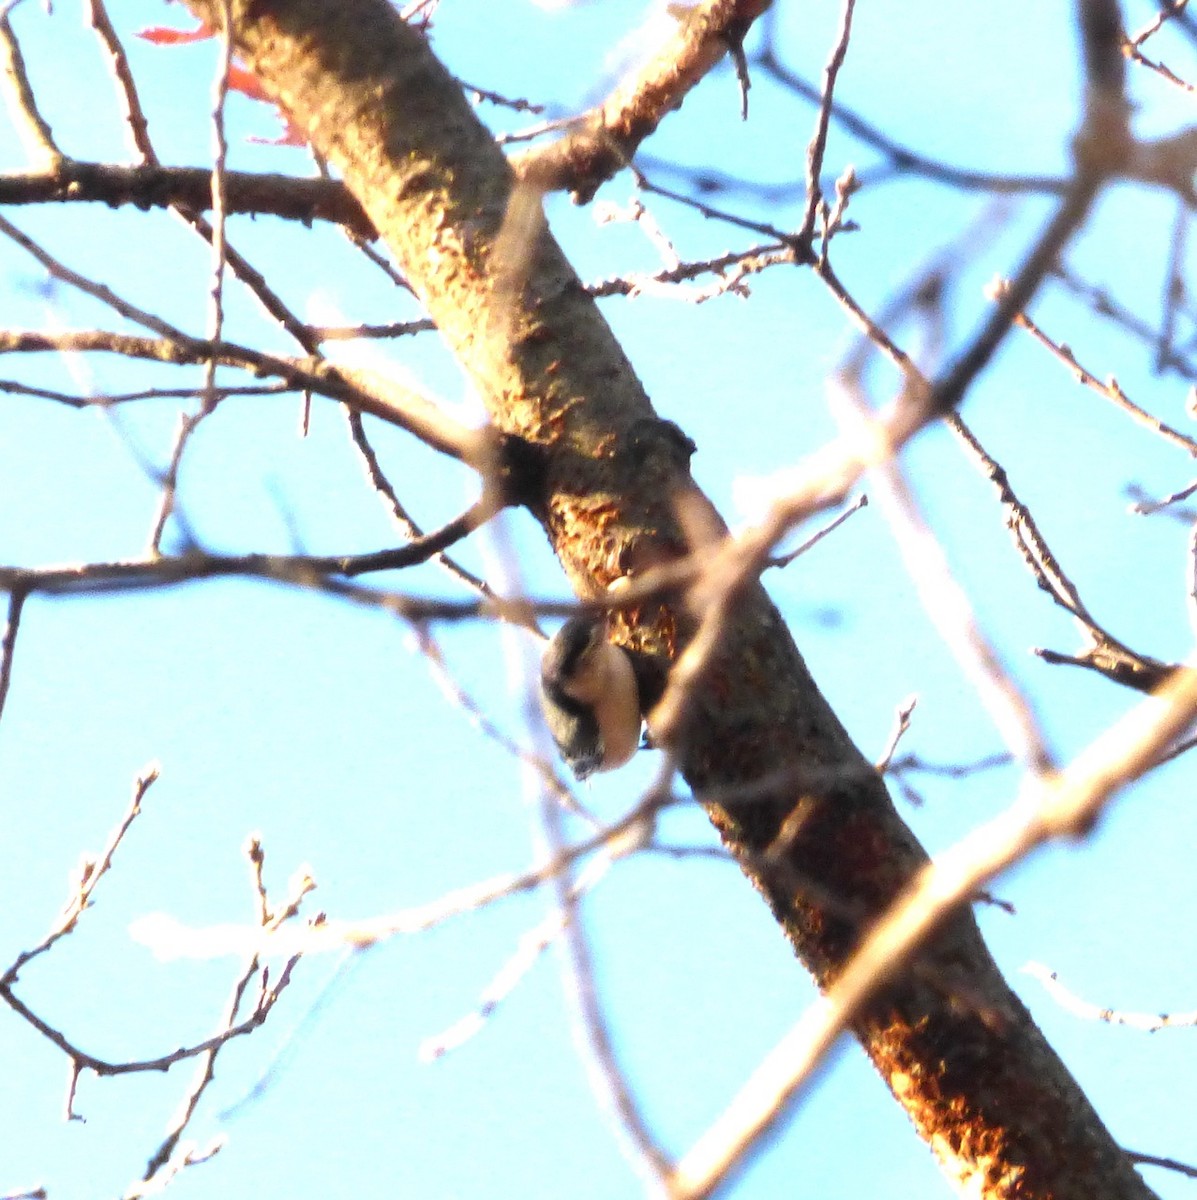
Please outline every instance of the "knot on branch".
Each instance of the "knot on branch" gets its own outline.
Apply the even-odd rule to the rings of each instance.
[[[493,471],[499,495],[504,506],[523,506],[535,511],[543,508],[546,485],[548,451],[545,447],[512,433],[496,433]]]

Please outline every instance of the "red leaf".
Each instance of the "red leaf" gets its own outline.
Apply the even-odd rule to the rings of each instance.
[[[229,69],[228,80],[229,89],[255,100],[270,102],[259,80],[247,70],[235,64],[231,64]]]
[[[179,30],[163,27],[149,27],[138,32],[136,36],[145,41],[158,45],[177,45],[194,43],[214,37],[213,30],[201,22],[193,31]]]

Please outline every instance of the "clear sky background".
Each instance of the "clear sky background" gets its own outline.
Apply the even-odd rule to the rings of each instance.
[[[319,594],[228,580],[158,592],[29,601],[0,732],[0,964],[37,942],[59,912],[80,853],[99,849],[148,761],[163,770],[78,931],[22,975],[21,998],[89,1052],[112,1059],[154,1057],[213,1032],[238,969],[237,959],[160,961],[129,935],[130,923],[156,912],[196,927],[254,919],[243,843],[259,832],[274,893],[305,864],[320,886],[308,903],[346,920],[388,913],[535,861],[536,837],[523,769],[446,695],[402,622]],[[622,1197],[638,1187],[576,1050],[554,952],[545,953],[473,1039],[432,1064],[419,1047],[467,1015],[552,902],[535,893],[380,946],[350,964],[333,954],[306,959],[265,1028],[225,1050],[190,1132],[201,1141],[224,1134],[226,1149],[171,1184],[176,1197]],[[1081,844],[1044,851],[994,888],[1016,910],[978,913],[995,955],[1122,1144],[1193,1162],[1197,1031],[1145,1034],[1076,1018],[1019,969],[1037,960],[1097,1005],[1152,1012],[1196,1009],[1193,756],[1137,785]],[[619,1056],[666,1150],[683,1153],[814,996],[762,902],[727,861],[645,855],[617,864],[585,901],[585,922]],[[1017,329],[963,410],[1026,502],[1097,617],[1128,644],[1168,661],[1187,657],[1193,637],[1185,600],[1187,520],[1130,513],[1128,486],[1161,496],[1189,482],[1192,462],[1089,392]],[[802,462],[836,433],[827,384],[856,337],[826,288],[805,268],[784,268],[751,280],[752,295],[694,304],[668,290],[602,304],[656,407],[697,441],[694,474],[733,525],[748,520],[755,483]],[[937,161],[1002,174],[1065,176],[1079,113],[1078,44],[1070,5],[861,0],[838,98],[897,142]],[[902,750],[936,763],[971,763],[1004,747],[917,597],[875,504],[767,584],[831,703],[869,757],[880,755],[901,702],[920,700]],[[295,397],[228,401],[198,432],[184,462],[178,512],[205,549],[351,553],[394,544],[386,512],[364,480],[338,408],[317,399],[306,439]],[[0,563],[28,565],[137,556],[145,546],[159,490],[146,466],[166,463],[180,406],[167,400],[83,412],[7,393],[0,398]],[[957,245],[941,347],[911,322],[890,330],[927,367],[952,357],[988,311],[984,283],[1013,273],[1053,206],[1044,194],[992,198],[886,170],[885,156],[834,124],[825,161],[829,180],[851,163],[865,182],[832,258],[848,289],[873,314],[946,245]],[[1075,652],[1079,635],[1024,571],[992,491],[942,429],[911,446],[905,466],[953,568],[1065,762],[1137,701],[1098,677],[1033,658],[1036,645]],[[66,1059],[14,1013],[0,1008],[0,1192],[43,1185],[54,1200],[120,1196],[141,1174],[194,1070],[80,1082],[75,1123],[62,1120]],[[469,83],[573,113],[594,101],[648,44],[645,3],[599,0],[549,11],[521,0],[442,0],[432,43],[449,68]],[[843,1045],[793,1117],[729,1190],[739,1200],[800,1193],[824,1200],[948,1195],[933,1161],[854,1044]],[[747,124],[725,63],[644,148],[651,179],[684,188],[666,161],[780,186],[781,200],[731,190],[708,197],[718,207],[794,229],[815,109],[756,73]],[[208,251],[169,214],[65,205],[4,211],[69,265],[198,335],[204,331]],[[327,324],[414,319],[416,304],[355,258],[335,228],[235,217],[228,234],[302,317]],[[12,15],[38,99],[64,151],[80,159],[128,161],[119,112],[99,48],[75,0],[44,9],[27,0]],[[213,44],[159,48],[131,38],[146,25],[191,26],[182,7],[132,0],[114,8],[163,162],[209,164]],[[1158,191],[1123,184],[1108,190],[1066,261],[1150,324],[1158,324],[1177,200]],[[1048,284],[1032,313],[1090,369],[1188,433],[1185,373],[1153,371],[1153,350]],[[512,646],[532,658],[532,640],[469,623],[433,630],[453,676],[517,743],[533,745]],[[934,853],[1012,802],[1019,774],[1008,766],[956,780],[912,776],[923,803],[900,799],[903,815]],[[0,328],[123,328],[102,305],[47,279],[33,260],[0,239]],[[641,231],[553,197],[547,215],[585,281],[659,269],[659,253]],[[474,480],[397,431],[370,424],[386,470],[418,519],[432,527],[473,499]],[[0,377],[92,394],[200,380],[115,359],[43,356],[0,362]],[[434,334],[338,351],[392,370],[467,413],[477,405]],[[524,513],[459,547],[462,561],[493,576],[506,539],[531,592],[567,594],[543,536]],[[837,32],[839,4],[780,0],[776,48],[789,69],[816,84]],[[265,144],[280,131],[270,108],[230,98],[231,167],[309,174],[303,149]],[[685,261],[750,244],[752,235],[659,198],[642,197]],[[1157,136],[1193,122],[1191,96],[1131,66],[1137,132]],[[583,793],[599,816],[618,817],[654,775],[652,753]],[[234,282],[228,290],[231,339],[289,353],[291,347]],[[662,834],[686,847],[718,844],[700,812],[684,808],[663,818]],[[1165,32],[1148,47],[1184,79],[1197,78],[1193,41]],[[378,580],[410,594],[464,594],[431,566]],[[0,122],[0,164],[15,172],[28,164],[12,126]],[[1149,1180],[1164,1197],[1190,1197],[1196,1184],[1155,1170]],[[603,188],[598,200],[623,207],[638,194],[626,173]],[[537,118],[482,105],[495,130],[519,130]],[[868,375],[878,400],[891,399],[898,380],[882,365]],[[1127,26],[1137,29],[1156,8],[1126,0]]]

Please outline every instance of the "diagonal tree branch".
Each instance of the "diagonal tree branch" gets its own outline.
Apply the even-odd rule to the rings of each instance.
[[[688,540],[676,514],[683,498],[693,525],[721,534],[724,525],[690,479],[684,438],[657,417],[621,349],[495,145],[425,41],[381,0],[238,0],[232,5],[235,47],[242,60],[357,197],[485,402],[499,431],[540,445],[546,462],[542,488],[527,498],[579,595],[594,597],[615,582],[682,555]],[[668,745],[695,791],[738,787],[791,764],[824,768],[823,785],[775,784],[746,803],[709,804],[709,815],[822,988],[844,973],[867,930],[925,866],[926,855],[899,818],[881,782],[826,703],[760,583],[747,573],[721,601],[727,620],[696,677],[679,737]],[[852,1029],[957,1188],[970,1195],[1018,1198],[1142,1197],[1151,1195],[997,970],[959,897],[913,965],[895,972],[885,990],[856,1008]],[[621,617],[620,637],[665,667],[691,638],[698,619],[683,603],[648,602]],[[1025,286],[1030,293],[1084,215],[1107,167],[1091,163]],[[1010,326],[1005,313],[933,394],[945,408],[956,402]],[[221,6],[210,0],[187,0],[194,13],[215,24]],[[1094,52],[1104,80],[1110,72],[1107,56]]]

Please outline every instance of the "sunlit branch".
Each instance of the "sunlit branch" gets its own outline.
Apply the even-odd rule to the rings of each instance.
[[[542,191],[569,190],[578,200],[589,200],[604,181],[629,164],[638,146],[723,57],[732,44],[741,44],[745,33],[770,0],[701,0],[695,6],[673,12],[674,29],[635,75],[623,81],[601,105],[580,117],[560,141],[515,156],[511,162],[518,176]]]
[[[347,578],[376,571],[401,569],[421,564],[481,526],[494,512],[488,501],[479,501],[442,527],[401,547],[363,554],[326,556],[253,554],[226,556],[195,550],[178,555],[155,555],[143,559],[36,568],[0,566],[0,587],[11,592],[52,595],[161,588],[206,579],[236,576],[269,580],[325,590],[383,608],[391,608],[413,620],[445,618],[483,611],[486,606],[502,612],[503,602],[494,600],[454,605],[450,602],[422,601],[338,584],[331,576]]]
[[[486,986],[475,1009],[440,1033],[426,1038],[421,1043],[419,1057],[424,1061],[433,1061],[456,1049],[481,1032],[490,1018],[537,963],[545,951],[559,941],[564,934],[568,919],[561,909],[555,909],[520,937],[515,950]],[[570,884],[571,902],[576,905],[600,880],[613,863],[608,856],[594,858]]]
[[[1135,62],[1154,72],[1170,83],[1191,94],[1195,90],[1192,84],[1185,82],[1160,61],[1154,61],[1146,57],[1142,52],[1142,46],[1171,20],[1181,17],[1187,4],[1187,0],[1168,0],[1155,16],[1134,33],[1124,36],[1124,52]]]
[[[1189,0],[1161,0],[1161,8],[1154,18],[1148,21],[1135,33],[1127,35],[1127,42],[1134,47],[1140,47],[1151,37],[1155,35],[1169,21],[1180,16],[1186,7]]]
[[[128,134],[141,165],[158,165],[158,159],[149,134],[148,124],[126,54],[102,0],[88,0],[89,19],[103,49],[112,73]]]
[[[245,370],[259,376],[275,376],[295,390],[307,390],[333,398],[412,433],[435,450],[467,463],[480,463],[486,461],[489,439],[485,431],[467,428],[451,418],[429,400],[391,380],[361,370],[305,359],[285,359],[228,342],[212,343],[196,338],[148,338],[100,330],[59,332],[0,330],[0,353],[40,353],[99,352],[173,365],[198,364],[213,358],[218,364]]]
[[[1197,671],[1179,674],[1158,697],[1145,701],[1100,736],[1057,777],[1041,781],[994,821],[982,826],[930,864],[873,930],[840,977],[760,1065],[726,1110],[679,1161],[671,1180],[673,1198],[692,1200],[710,1196],[755,1142],[776,1125],[824,1055],[871,996],[885,984],[950,915],[1003,870],[1052,840],[1076,838],[1092,827],[1105,806],[1121,789],[1152,768],[1171,741],[1197,718]]]
[[[791,261],[797,256],[798,261],[803,261],[805,256],[810,254],[809,244],[803,243],[796,237],[769,223],[751,219],[731,211],[714,207],[692,196],[662,186],[651,181],[646,174],[637,167],[629,163],[629,168],[640,190],[657,195],[693,209],[709,219],[714,219],[733,227],[742,229],[779,242],[790,251]]]
[[[727,253],[712,259],[681,263],[676,268],[662,269],[652,273],[620,276],[588,285],[587,292],[597,298],[618,295],[634,296],[639,294],[672,295],[672,289],[685,282],[705,278],[711,281],[704,285],[698,299],[703,299],[736,291],[744,279],[774,266],[793,265],[796,253],[788,246],[777,243]],[[678,293],[678,298],[688,300],[694,298],[689,291]],[[719,219],[719,214],[703,213]]]
[[[5,12],[0,17],[0,73],[9,102],[7,107],[14,116],[18,134],[31,158],[46,165],[49,170],[58,172],[67,162],[55,142],[50,127],[40,112],[31,88],[21,50]]]
[[[893,729],[881,754],[875,764],[877,772],[883,775],[889,772],[900,741],[911,729],[911,719],[919,698],[913,695],[906,698],[898,707]]]
[[[83,913],[90,907],[92,895],[101,880],[110,869],[113,857],[135,819],[140,815],[142,800],[158,777],[158,765],[150,764],[134,783],[132,798],[128,808],[110,834],[99,855],[83,857],[78,876],[62,912],[48,934],[33,948],[18,955],[11,966],[0,977],[0,992],[9,1004],[18,1003],[12,991],[22,969],[30,962],[48,952],[60,940],[74,931]]]
[[[229,10],[225,4],[218,40],[219,50],[211,123],[213,142],[213,163],[210,181],[212,224],[203,221],[202,229],[211,248],[211,281],[208,293],[207,339],[215,344],[223,339],[225,306],[224,290],[228,257],[225,234],[226,211],[224,178],[228,149],[225,132],[224,109],[228,94],[232,55]],[[200,424],[214,413],[219,400],[216,390],[216,362],[211,357],[202,364],[203,394],[197,409],[180,417],[166,466],[159,476],[160,499],[151,527],[148,545],[150,554],[160,555],[162,538],[177,501],[178,477],[184,453]]]
[[[1057,972],[1032,961],[1022,968],[1023,972],[1038,980],[1062,1009],[1079,1018],[1123,1026],[1150,1033],[1169,1028],[1191,1028],[1197,1024],[1197,1011],[1166,1013],[1147,1013],[1122,1010],[1094,1004],[1081,998],[1060,982]]]

